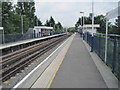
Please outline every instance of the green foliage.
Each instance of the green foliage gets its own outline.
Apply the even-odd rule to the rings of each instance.
[[[46,20],[45,26],[49,26],[53,27],[56,33],[63,32],[63,27],[61,23],[59,22],[56,24],[54,19],[51,15],[50,20]]]
[[[46,22],[45,26],[49,26],[54,27],[55,25],[55,21],[51,15],[50,20],[46,20]]]
[[[2,2],[2,24],[5,30],[5,33],[8,33],[12,31],[13,30],[13,26],[15,25],[11,24],[12,21],[8,18],[11,18],[13,14],[13,10],[12,3],[10,2]]]
[[[63,32],[63,28],[60,22],[59,21],[56,25],[56,32]]]
[[[120,35],[120,15],[117,20],[116,18],[115,27],[113,30],[116,32],[114,33]]]
[[[85,18],[85,24],[91,24],[92,22],[91,16],[87,17],[83,17]]]
[[[112,34],[116,34],[120,35],[120,17],[117,17],[119,18],[115,20],[115,25],[114,25],[110,23],[109,24],[109,33]]]
[[[72,33],[77,32],[77,29],[74,27],[70,27],[70,29],[69,27],[67,31]]]
[[[55,23],[55,21],[51,15],[49,22],[50,26],[54,27]]]
[[[105,16],[101,15],[97,15],[99,16],[95,16],[94,19],[94,23],[96,24],[100,24],[100,28],[97,29],[99,33],[105,33],[106,29],[106,21]],[[85,24],[92,24],[92,19],[90,15],[89,17],[85,17]]]
[[[106,29],[106,21],[105,16],[101,15],[99,15],[95,17],[94,18],[95,23],[94,21],[95,24],[100,24],[100,28],[98,28],[98,32],[101,33],[105,33]]]
[[[5,34],[8,34],[21,33],[22,29],[22,16],[23,18],[23,32],[25,33],[27,32],[29,28],[33,28],[35,26],[40,25],[38,26],[42,25],[42,23],[37,17],[36,15],[35,17],[35,5],[34,1],[32,2],[17,2],[17,4],[13,6],[14,5],[10,2],[2,2],[2,24],[4,28]]]
[[[120,36],[120,15],[118,18],[118,33]]]
[[[42,22],[37,18],[37,16],[34,17],[34,22],[35,24],[33,25],[38,26],[42,26]]]
[[[30,28],[33,28],[35,24],[34,20],[35,14],[35,3],[33,2],[18,2],[16,8],[16,12],[21,15],[26,16],[28,19],[29,24],[28,24]]]
[[[22,33],[22,21],[23,23],[23,33],[25,33],[30,29],[28,28],[33,28],[35,26],[41,26],[42,24],[42,23],[35,14],[35,5],[34,1],[32,2],[18,2],[16,3],[18,4],[14,5],[10,2],[2,2],[2,24],[4,28],[5,34],[9,34]],[[50,20],[47,20],[45,25],[48,26],[54,27],[55,32],[63,32],[63,28],[60,22],[59,22],[56,24],[54,19],[51,15]]]
[[[116,25],[112,25],[111,23],[109,30],[109,33],[113,34],[117,34],[118,32],[118,27]]]
[[[50,21],[46,20],[45,26],[50,26],[49,22]]]
[[[97,15],[99,16],[95,16],[94,19],[94,23],[96,24],[100,24],[100,28],[97,29],[99,33],[105,33],[106,31],[106,20],[105,16],[101,15]],[[112,25],[109,21],[108,25],[109,31],[108,32],[112,34],[119,34],[120,36],[120,30],[118,30],[118,26],[120,26],[120,22],[119,24],[120,20],[120,16],[118,20],[117,18],[116,21],[115,25]],[[92,20],[91,16],[87,17],[84,17],[85,23],[86,24],[92,24]],[[79,25],[82,25],[81,22],[80,18],[79,18],[75,25],[76,29]],[[83,18],[81,19],[83,20]],[[84,21],[82,21],[82,22],[83,22]]]
[[[79,26],[80,25],[82,25],[81,20],[81,18],[79,18],[75,25],[76,30]]]

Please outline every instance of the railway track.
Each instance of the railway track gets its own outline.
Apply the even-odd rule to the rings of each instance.
[[[23,71],[25,67],[26,67],[34,61],[43,54],[49,50],[62,41],[68,37],[70,35],[64,35],[62,36],[46,40],[34,45],[24,48],[9,54],[2,56],[2,61],[0,63],[2,65],[2,69],[0,69],[0,74],[2,77],[0,79],[1,82],[4,82],[8,80],[12,77],[16,75],[16,74],[21,72],[22,69]]]

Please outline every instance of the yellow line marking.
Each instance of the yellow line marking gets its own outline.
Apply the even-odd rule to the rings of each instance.
[[[59,69],[64,59],[66,54],[65,54],[62,59],[62,60],[58,65],[55,71],[48,84],[46,88],[50,88],[51,85]]]
[[[41,76],[32,87],[33,88],[46,88],[44,89],[50,88],[51,85],[55,77],[55,76],[57,73],[60,67],[60,64],[61,66],[63,59],[64,61],[65,55],[66,55],[69,48],[75,35],[74,35],[70,38],[69,39],[63,47],[58,54],[54,59],[47,69],[45,70]]]
[[[51,85],[59,69],[67,53],[69,47],[70,47],[71,43],[70,44],[68,48],[67,48],[66,52],[63,53],[65,53],[63,57],[61,58],[61,62],[59,63],[57,67],[50,80],[47,86],[46,87],[46,88],[50,88]],[[73,39],[73,37],[71,41],[72,43]],[[56,56],[55,60],[57,58]],[[58,56],[59,56],[59,55],[58,54]]]

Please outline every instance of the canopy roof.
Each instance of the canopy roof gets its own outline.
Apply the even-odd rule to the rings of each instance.
[[[92,28],[92,24],[87,24],[83,25],[83,27],[88,28]],[[93,27],[96,28],[100,27],[100,25],[98,24],[94,24]]]
[[[0,27],[0,30],[3,30],[3,27]]]
[[[46,29],[50,30],[51,29],[52,31],[53,27],[41,26],[36,26],[33,28],[40,29],[44,29],[48,30]]]
[[[118,17],[119,15],[120,17],[120,0],[118,3],[118,7],[117,7],[114,9],[106,13],[106,17],[108,20],[114,18]]]

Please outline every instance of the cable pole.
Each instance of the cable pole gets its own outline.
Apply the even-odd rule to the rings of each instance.
[[[92,36],[93,36],[94,24],[94,0],[92,0]]]

